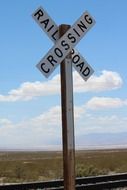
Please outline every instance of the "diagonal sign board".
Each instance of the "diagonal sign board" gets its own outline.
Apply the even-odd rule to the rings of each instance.
[[[43,59],[41,59],[41,60],[37,66],[42,73],[43,70],[43,75],[44,73],[45,77],[49,77],[49,76],[54,70],[58,65],[58,64],[62,62],[62,61],[67,55],[71,50],[81,39],[94,24],[95,23],[94,19],[90,16],[88,12],[85,12],[78,20],[58,41],[56,45],[52,47],[48,53],[47,53]]]
[[[32,15],[33,19],[38,23],[41,28],[49,37],[55,44],[58,39],[59,41],[59,33],[57,24],[55,23],[45,10],[41,7],[39,7]],[[81,76],[85,81],[93,74],[94,70],[92,68],[83,57],[84,56],[81,56],[79,52],[73,49],[72,50],[72,63],[74,67],[79,73]],[[41,71],[43,71],[42,69]]]
[[[88,12],[85,12],[77,21],[71,28],[58,42],[55,47],[51,49],[45,57],[41,60],[37,66],[42,73],[47,77],[51,74],[60,62],[64,59],[66,55],[70,52],[71,48],[75,46],[85,34],[95,23],[95,21],[90,15]],[[59,39],[58,31],[58,27],[48,14],[40,7],[32,14],[33,18],[48,35],[51,39],[52,41],[57,42],[55,41]],[[79,53],[74,50],[73,49],[72,57],[72,61],[73,65],[75,68],[83,78],[85,80],[86,80],[91,76],[94,71],[86,61]],[[53,54],[50,51],[54,51]]]

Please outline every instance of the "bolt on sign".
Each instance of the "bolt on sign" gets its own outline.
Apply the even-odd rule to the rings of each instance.
[[[32,15],[32,16],[42,29],[49,37],[55,44],[48,52],[40,61],[37,65],[37,67],[42,73],[45,77],[49,77],[51,74],[59,64],[63,61],[70,51],[72,52],[72,63],[74,67],[85,81],[92,75],[94,71],[92,68],[83,57],[77,50],[73,49],[76,45],[81,39],[90,29],[95,24],[95,20],[93,18],[87,11],[82,14],[80,18],[76,21],[68,31],[59,39],[59,28],[56,24],[42,7],[39,7]]]

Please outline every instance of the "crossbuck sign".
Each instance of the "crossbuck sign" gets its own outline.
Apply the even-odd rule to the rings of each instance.
[[[68,54],[70,52],[72,52],[72,63],[74,67],[85,81],[92,75],[94,71],[92,68],[82,56],[79,52],[74,49],[73,49],[76,45],[81,39],[95,23],[95,21],[92,17],[87,11],[83,13],[81,17],[77,20],[69,30],[59,39],[59,28],[56,24],[42,7],[40,7],[31,15],[34,19],[39,25],[43,30],[55,44],[48,52],[40,61],[37,65],[37,68],[42,72],[45,77],[49,77],[51,74],[55,69],[65,58]]]
[[[48,52],[40,61],[37,65],[37,67],[42,73],[45,77],[49,77],[56,67],[60,64],[61,70],[61,92],[62,114],[62,129],[63,145],[63,149],[64,183],[64,190],[75,190],[75,154],[74,131],[74,125],[73,92],[73,84],[72,69],[72,65],[78,71],[82,78],[86,81],[91,76],[94,71],[92,68],[82,56],[79,52],[74,49],[76,45],[81,39],[95,23],[95,21],[87,11],[83,13],[81,17],[74,23],[72,27],[69,25],[63,25],[57,26],[56,24],[45,11],[41,6],[31,15],[34,19],[45,32],[46,32],[49,37],[55,44]]]

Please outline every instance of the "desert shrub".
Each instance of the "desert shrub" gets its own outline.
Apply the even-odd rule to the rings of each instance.
[[[82,164],[83,165],[78,164],[76,167],[76,176],[79,177],[80,177],[95,176],[105,174],[109,173],[108,172],[107,170],[101,170],[97,168],[92,165],[88,165],[86,166]]]

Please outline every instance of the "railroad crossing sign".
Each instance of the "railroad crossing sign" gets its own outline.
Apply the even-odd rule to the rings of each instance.
[[[87,11],[83,13],[81,17],[76,21],[72,27],[69,25],[60,25],[59,28],[51,18],[45,11],[41,6],[31,15],[34,19],[39,25],[47,34],[49,37],[55,44],[44,57],[40,61],[37,65],[37,68],[43,73],[45,77],[49,77],[56,67],[60,64],[61,72],[61,92],[62,114],[62,126],[63,148],[63,156],[64,178],[64,190],[75,190],[75,154],[74,131],[74,121],[73,100],[73,91],[72,68],[72,64],[74,67],[85,81],[91,76],[94,71],[92,68],[83,57],[77,50],[73,49],[76,45],[81,39],[95,23],[95,21]]]
[[[42,7],[40,7],[31,15],[34,19],[39,25],[43,30],[55,44],[48,52],[40,61],[37,65],[37,68],[42,72],[45,77],[49,77],[51,74],[59,64],[63,61],[70,51],[72,52],[72,63],[74,67],[85,81],[92,75],[94,71],[92,68],[83,57],[79,52],[73,49],[76,45],[81,39],[95,23],[95,21],[87,11],[84,13],[82,15],[73,25],[59,40],[59,28],[56,24]]]

